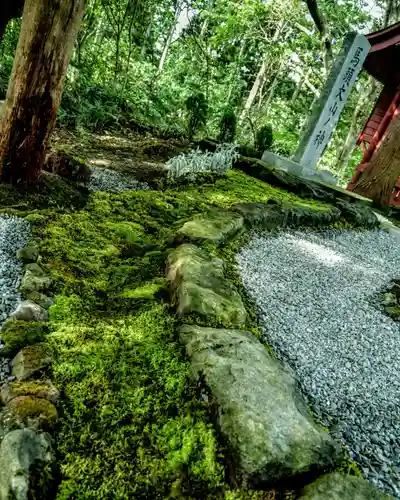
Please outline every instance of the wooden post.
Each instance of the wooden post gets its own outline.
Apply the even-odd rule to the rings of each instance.
[[[14,184],[33,184],[38,180],[45,158],[46,150],[55,122],[60,103],[64,78],[83,13],[84,0],[26,0],[23,13],[21,31],[3,112],[0,122],[0,173],[2,181]]]

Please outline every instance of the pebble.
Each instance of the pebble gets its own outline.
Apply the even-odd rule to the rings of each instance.
[[[86,185],[89,190],[95,191],[119,192],[125,190],[145,190],[149,189],[149,185],[145,182],[139,182],[132,177],[109,169],[91,166],[90,168],[91,172],[90,179]]]
[[[380,294],[389,288],[393,279],[400,277],[400,246],[394,237],[383,231],[330,230],[326,231],[295,231],[275,233],[254,234],[249,244],[237,254],[237,264],[244,286],[255,303],[264,339],[292,369],[310,406],[317,418],[346,444],[368,480],[400,499],[400,458],[397,445],[400,439],[400,323],[394,321],[385,314],[380,304]]]
[[[28,222],[21,218],[7,215],[0,215],[0,327],[6,318],[15,310],[22,300],[20,295],[16,290],[18,287],[23,274],[23,264],[15,258],[16,251],[26,245],[30,236],[30,226]],[[10,360],[0,358],[0,382],[5,381],[11,372],[10,367]],[[4,345],[0,336],[0,346]]]

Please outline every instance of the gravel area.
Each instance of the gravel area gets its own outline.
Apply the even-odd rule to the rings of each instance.
[[[255,302],[263,335],[276,354],[290,365],[313,411],[334,436],[342,438],[367,479],[400,499],[400,323],[394,321],[384,314],[379,303],[379,293],[388,288],[392,279],[400,277],[400,245],[396,238],[383,231],[330,230],[323,232],[300,231],[260,234],[255,234],[247,247],[243,248],[237,256],[238,269],[246,289]]]
[[[25,246],[30,236],[30,227],[29,223],[22,219],[17,217],[5,215],[1,215],[0,218],[0,327],[4,321],[15,309],[21,300],[21,295],[15,290],[18,288],[23,272],[23,264],[16,259],[15,255],[17,250]],[[8,360],[0,360],[0,382],[8,377],[10,372]]]
[[[139,182],[128,175],[122,174],[110,169],[95,167],[90,167],[91,173],[90,179],[87,185],[88,189],[92,191],[98,191],[119,192],[125,190],[146,190],[150,188],[146,182]]]

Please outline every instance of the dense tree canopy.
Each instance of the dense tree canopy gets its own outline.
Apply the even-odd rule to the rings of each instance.
[[[190,103],[202,101],[201,112],[204,116],[197,120],[196,129],[218,137],[218,127],[225,112],[234,113],[237,120],[237,139],[245,143],[253,143],[257,130],[269,123],[273,128],[275,152],[289,155],[294,152],[304,122],[324,83],[332,58],[340,48],[343,37],[350,31],[366,32],[398,20],[399,9],[396,1],[343,0],[339,2],[286,0],[271,1],[261,0],[87,0],[82,27],[78,36],[68,73],[58,122],[69,127],[88,127],[94,129],[134,126],[138,121],[183,133],[190,127]],[[363,73],[352,93],[337,130],[321,162],[321,167],[331,169],[343,180],[349,176],[360,157],[360,151],[354,151],[357,134],[370,109],[379,87]],[[17,18],[10,22],[0,47],[0,92],[5,95],[21,22]],[[7,19],[18,15],[18,2],[14,2],[13,14],[4,14]]]

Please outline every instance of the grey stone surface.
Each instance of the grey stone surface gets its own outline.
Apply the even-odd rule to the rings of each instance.
[[[36,480],[39,479],[44,466],[53,462],[54,458],[49,436],[43,433],[38,433],[31,429],[23,429],[13,431],[6,435],[0,446],[0,498],[3,500],[30,500],[34,498],[46,499],[46,493],[43,489],[43,484],[41,491],[35,490],[35,483],[31,477],[31,472],[33,467],[35,468]]]
[[[231,282],[224,277],[224,264],[221,260],[214,257],[208,252],[191,244],[183,244],[171,252],[168,257],[167,270],[167,278],[170,282],[174,301],[177,307],[177,312],[181,315],[195,313],[215,320],[222,324],[235,325],[243,324],[246,319],[246,311],[239,294]]]
[[[298,176],[301,178],[304,167],[299,163],[288,158],[283,157],[274,153],[265,150],[261,159],[265,164],[271,165],[280,169],[286,172],[289,172]]]
[[[383,230],[333,230],[320,232],[306,231],[285,231],[274,234],[255,235],[247,247],[242,249],[237,256],[238,269],[247,292],[254,301],[265,341],[272,347],[275,353],[292,367],[313,410],[328,429],[347,444],[351,456],[358,464],[365,477],[377,486],[400,498],[399,456],[400,452],[400,325],[385,314],[380,302],[382,294],[399,275],[400,263],[400,247],[397,240]]]
[[[48,320],[48,312],[43,308],[37,304],[29,300],[27,300],[20,303],[16,309],[11,315],[11,317],[17,320],[27,321],[31,321],[44,322]]]
[[[185,223],[182,228],[178,231],[178,238],[182,238],[194,242],[198,242],[207,241],[217,245],[221,244],[228,240],[242,231],[244,222],[242,217],[238,214],[221,210],[214,210],[207,213],[198,215],[191,220]]]
[[[394,498],[387,495],[378,490],[372,485],[363,479],[358,477],[346,475],[338,473],[331,473],[318,478],[315,482],[307,486],[300,495],[299,500],[387,500]]]
[[[16,377],[19,380],[26,380],[44,369],[51,364],[53,358],[48,349],[42,345],[39,344],[23,348],[15,357],[12,361],[12,375]]]
[[[26,264],[25,273],[22,279],[19,291],[26,294],[33,292],[46,291],[51,286],[52,280],[50,276],[46,274],[44,270],[36,263]]]
[[[335,465],[341,454],[341,449],[320,426],[314,423],[296,390],[296,384],[290,372],[278,361],[271,356],[263,345],[249,332],[237,330],[203,328],[196,326],[183,326],[180,331],[180,338],[191,361],[191,369],[194,376],[204,382],[218,408],[217,415],[219,428],[228,442],[235,459],[236,475],[253,485],[280,480],[308,473],[315,474]]]

